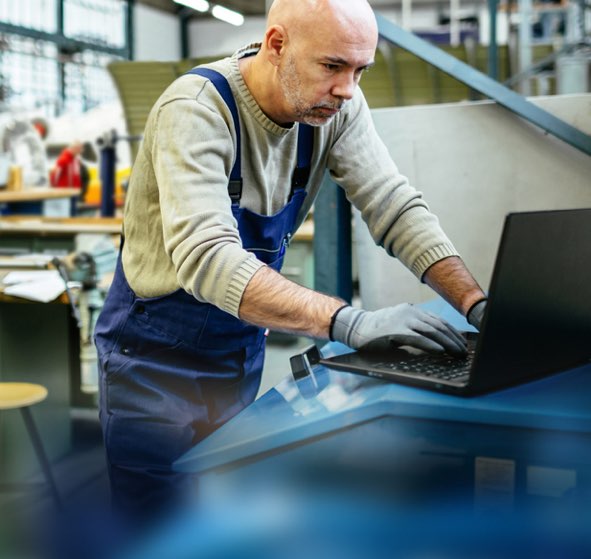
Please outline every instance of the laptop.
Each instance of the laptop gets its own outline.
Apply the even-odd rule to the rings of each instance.
[[[512,213],[506,216],[490,286],[488,303],[479,334],[468,334],[469,353],[466,358],[430,354],[410,349],[395,348],[385,353],[356,351],[345,355],[324,358],[317,352],[307,356],[309,364],[320,363],[328,367],[438,391],[462,395],[475,395],[530,381],[591,362],[591,208],[581,209]]]

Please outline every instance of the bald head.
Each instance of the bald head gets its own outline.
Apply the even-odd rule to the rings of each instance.
[[[296,121],[319,126],[328,123],[353,96],[363,72],[373,64],[378,36],[376,20],[373,11],[366,0],[275,0],[269,12],[267,29],[259,51],[256,56],[241,60],[241,70],[249,89],[267,116],[276,122],[283,125]]]
[[[290,41],[296,42],[309,37],[312,31],[329,30],[333,34],[348,36],[354,41],[362,38],[366,40],[374,38],[377,44],[377,26],[372,9],[367,0],[275,0],[270,8],[268,16],[267,27],[278,26],[282,27]]]

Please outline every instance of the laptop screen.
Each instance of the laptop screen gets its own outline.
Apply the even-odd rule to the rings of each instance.
[[[477,374],[471,380],[475,388],[485,389],[492,385],[515,384],[530,378],[589,362],[591,358],[591,209],[564,210],[514,213],[507,216],[490,287],[489,302],[484,320],[474,369]]]

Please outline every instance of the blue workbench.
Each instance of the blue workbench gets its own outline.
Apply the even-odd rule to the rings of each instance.
[[[286,376],[282,382],[174,463],[180,471],[196,474],[198,492],[194,507],[178,515],[125,559],[187,558],[214,559],[377,559],[431,557],[442,559],[527,559],[534,558],[586,559],[591,556],[591,364],[507,390],[470,398],[445,395],[316,366],[313,374],[295,382],[286,365]],[[462,317],[438,299],[426,306],[460,328],[467,327]],[[322,349],[324,356],[350,351],[344,346],[333,342]]]
[[[476,397],[469,398],[438,393],[329,369],[319,366],[315,367],[315,378],[307,378],[296,382],[287,370],[285,379],[235,418],[178,460],[175,465],[181,472],[202,472],[281,449],[383,416],[410,417],[434,420],[587,433],[591,433],[591,364],[519,386]],[[472,329],[459,314],[439,298],[424,306],[429,310],[441,316],[460,329],[467,330]],[[326,357],[350,351],[347,347],[335,342],[326,345],[321,351]]]

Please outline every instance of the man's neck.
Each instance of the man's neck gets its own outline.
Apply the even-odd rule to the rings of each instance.
[[[282,116],[282,112],[277,110],[281,105],[280,89],[276,82],[275,67],[267,63],[263,60],[261,52],[255,55],[242,58],[239,61],[239,68],[246,85],[255,100],[265,115],[270,119],[281,126],[288,126],[292,123],[288,121]]]

